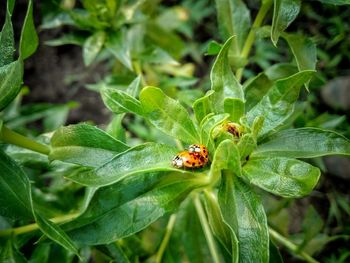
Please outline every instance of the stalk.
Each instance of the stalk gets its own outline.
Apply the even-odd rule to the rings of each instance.
[[[320,263],[320,262],[316,260],[304,251],[299,251],[298,246],[293,243],[289,240],[280,234],[276,231],[271,228],[269,228],[269,233],[271,237],[279,243],[283,245],[290,250],[296,254],[302,257],[306,262],[311,263]]]
[[[255,40],[255,35],[256,31],[261,25],[264,19],[272,4],[272,0],[266,0],[268,1],[263,1],[261,8],[260,8],[251,28],[249,32],[245,42],[241,53],[241,57],[243,58],[247,58],[249,54],[253,44]],[[244,69],[244,67],[240,68],[236,71],[236,77],[239,82],[241,81],[242,76]]]
[[[172,231],[174,227],[176,219],[176,214],[172,214],[169,219],[166,229],[166,232],[161,243],[158,251],[156,257],[156,263],[161,263],[162,259],[162,257],[170,239]]]
[[[47,155],[49,154],[50,150],[49,146],[39,143],[22,135],[11,130],[5,126],[3,125],[0,132],[0,140],[2,140],[7,143],[12,144],[37,152]]]
[[[214,238],[211,231],[203,208],[199,198],[198,194],[193,197],[195,207],[199,218],[208,244],[209,250],[212,256],[214,263],[220,263],[219,255],[216,247]]]
[[[32,224],[30,224],[23,226],[15,228],[0,230],[0,237],[5,236],[14,235],[18,235],[27,233],[35,231],[39,229],[39,228],[38,224],[34,223]],[[50,219],[50,221],[51,221],[57,224],[59,223],[63,223],[69,221],[74,218],[78,216],[81,213],[74,213],[70,214],[64,215]]]

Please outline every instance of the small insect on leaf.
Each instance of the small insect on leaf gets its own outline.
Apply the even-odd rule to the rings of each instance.
[[[203,145],[195,144],[189,146],[188,151],[183,151],[177,154],[173,159],[172,163],[174,167],[179,168],[200,168],[204,166],[208,163],[209,158],[208,157],[208,152],[207,148]]]

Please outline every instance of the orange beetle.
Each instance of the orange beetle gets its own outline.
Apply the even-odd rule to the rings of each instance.
[[[188,149],[190,153],[195,153],[199,155],[202,162],[207,163],[209,159],[208,158],[208,150],[206,146],[199,144],[193,144],[189,146]]]
[[[188,151],[183,151],[176,155],[173,159],[172,163],[174,167],[179,168],[200,168],[204,166],[208,163],[208,151],[206,147],[202,145],[196,144],[194,144],[189,146]]]

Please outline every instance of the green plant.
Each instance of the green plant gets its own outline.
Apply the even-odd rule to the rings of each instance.
[[[53,134],[44,134],[37,139],[25,137],[8,128],[4,110],[0,126],[0,139],[5,143],[0,151],[1,222],[4,226],[0,231],[1,259],[18,261],[25,260],[16,248],[40,236],[39,229],[44,234],[31,257],[31,261],[50,260],[72,261],[75,255],[86,261],[92,254],[97,261],[104,262],[113,259],[119,262],[182,262],[186,260],[193,262],[283,262],[277,248],[272,241],[285,246],[295,255],[308,262],[318,262],[303,249],[320,225],[307,232],[301,244],[294,243],[269,225],[260,196],[259,188],[278,196],[289,198],[298,198],[310,194],[319,180],[321,170],[303,160],[328,155],[350,155],[350,140],[333,131],[311,127],[295,128],[291,126],[294,108],[301,90],[307,86],[315,71],[315,47],[309,39],[283,32],[298,14],[300,1],[266,1],[262,5],[251,27],[249,11],[242,1],[216,1],[219,23],[225,43],[221,46],[212,43],[218,54],[210,72],[211,88],[205,95],[200,97],[187,109],[160,88],[148,86],[139,91],[143,78],[139,75],[126,87],[122,88],[103,82],[98,89],[106,106],[115,116],[109,127],[109,133],[90,124],[78,124],[57,128]],[[13,62],[14,45],[11,21],[13,2],[8,0],[6,21],[0,36],[0,52],[5,55],[0,68],[1,111],[9,106],[21,89],[23,60],[35,51],[37,39],[32,20],[30,0],[21,36],[19,58]],[[263,36],[268,28],[275,46],[280,36],[284,38],[292,50],[295,63],[275,65],[241,84],[250,52],[259,30]],[[210,163],[201,169],[176,169],[171,162],[174,156],[192,143],[204,144],[209,150]],[[138,138],[126,137],[120,125],[122,119],[131,115],[137,120],[134,130],[141,134],[143,129],[154,134],[152,142],[140,142]],[[89,42],[99,34],[108,36],[109,27],[95,21],[92,27],[101,26],[105,33],[93,33],[85,42]],[[274,5],[272,28],[263,27],[262,22]],[[86,6],[91,2],[85,1],[86,9],[100,10],[97,4]],[[45,178],[51,181],[46,190],[42,185]],[[47,237],[66,249],[48,242]],[[109,17],[101,14],[103,23]],[[94,60],[85,58],[86,65]],[[236,6],[239,13],[230,12]],[[312,217],[316,213],[310,210]],[[76,203],[72,202],[79,195]]]

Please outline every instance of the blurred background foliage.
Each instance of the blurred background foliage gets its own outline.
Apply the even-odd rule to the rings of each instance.
[[[142,85],[160,86],[164,92],[189,107],[210,88],[209,73],[213,60],[224,40],[219,34],[216,15],[215,2],[211,0],[183,0],[105,1],[43,0],[34,4],[35,23],[38,29],[40,42],[38,51],[26,62],[24,80],[25,86],[18,97],[2,114],[4,122],[8,127],[28,136],[36,136],[43,133],[49,133],[63,125],[85,121],[107,129],[109,134],[131,145],[146,141],[174,143],[166,135],[154,129],[142,119],[133,115],[113,115],[106,110],[99,94],[102,87],[107,87],[136,95]],[[295,127],[319,127],[335,130],[350,138],[350,39],[349,6],[335,6],[314,1],[303,1],[299,15],[287,31],[309,36],[317,46],[317,73],[301,95],[296,111],[288,125]],[[269,222],[275,229],[292,240],[302,249],[322,262],[350,262],[350,195],[348,190],[350,185],[350,160],[343,157],[325,157],[311,160],[324,172],[317,188],[310,196],[297,200],[281,199],[261,191]],[[32,182],[34,199],[45,216],[50,217],[76,210],[83,209],[89,194],[80,186],[63,178],[76,168],[64,163],[49,164],[43,156],[14,146],[6,148],[9,155],[24,167]],[[166,225],[167,218],[163,218],[138,234],[122,240],[116,244],[87,247],[83,250],[84,256],[94,258],[94,262],[110,262],[113,258],[126,256],[133,262],[143,261],[153,254],[160,243],[159,239]],[[266,36],[267,28],[258,31],[258,38],[247,63],[243,76],[243,82],[263,71],[268,75],[278,68],[281,75],[296,71],[296,64],[285,40],[280,39],[277,49]],[[6,245],[21,261],[22,256],[17,249],[33,262],[70,262],[75,255],[54,244],[41,241],[32,252],[30,244],[37,239],[27,236],[14,247],[10,243]],[[181,215],[197,236],[192,242],[205,242],[196,216],[191,214],[190,202],[181,205],[188,208]],[[17,1],[13,17],[15,32],[20,32],[25,9],[26,1]],[[255,18],[260,1],[246,0],[246,5]],[[281,250],[286,262],[300,262],[286,250]],[[174,255],[170,246],[166,252],[165,259]],[[5,12],[0,9],[0,25],[4,22]],[[173,235],[177,237],[183,234],[175,227]],[[0,224],[4,229],[8,223],[0,218]],[[271,24],[272,14],[268,14],[266,24]],[[188,235],[174,241],[195,238]],[[41,140],[49,140],[43,134]],[[80,201],[72,204],[71,199]],[[209,252],[201,251],[202,256]]]

